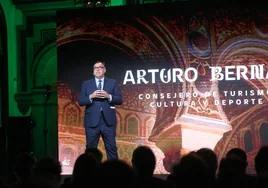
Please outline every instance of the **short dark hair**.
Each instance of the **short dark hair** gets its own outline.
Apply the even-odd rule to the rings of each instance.
[[[227,152],[226,157],[227,157],[231,155],[237,155],[243,162],[247,162],[247,155],[245,151],[243,149],[239,148],[233,148],[231,149]]]
[[[102,63],[105,68],[105,62],[103,61],[97,61],[93,64],[100,63]]]
[[[85,154],[89,154],[94,156],[99,163],[101,163],[103,158],[103,153],[97,148],[86,148],[85,150]]]

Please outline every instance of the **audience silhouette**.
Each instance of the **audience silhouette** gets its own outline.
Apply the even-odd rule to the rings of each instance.
[[[81,154],[77,159],[74,166],[71,183],[73,187],[86,186],[88,185],[89,186],[92,181],[91,180],[95,169],[98,164],[98,162],[96,158],[92,155],[86,154]]]
[[[203,158],[202,158],[195,152],[190,152],[190,153],[183,155],[179,163],[174,166],[173,172],[173,176],[171,180],[173,182],[174,182],[176,188],[183,187],[191,187],[189,188],[196,187],[208,187],[209,185],[208,170],[208,166]]]
[[[58,188],[60,187],[61,179],[61,165],[59,161],[55,158],[51,156],[45,156],[36,162],[36,164],[33,168],[28,182],[26,187],[37,188],[46,188],[44,187],[51,188]]]
[[[17,180],[18,181],[7,186],[9,188],[18,188],[23,186],[28,182],[31,172],[32,169],[35,165],[37,161],[37,159],[32,155],[28,153],[20,153],[15,159],[13,166],[13,171],[15,176]]]
[[[219,171],[217,181],[218,179],[218,187],[222,187],[222,188],[227,186],[230,187],[239,187],[243,188],[247,186],[246,182],[244,165],[244,161],[241,160],[239,156],[235,155],[231,155],[221,159],[219,167]]]
[[[255,162],[255,168],[257,176],[257,181],[256,186],[257,188],[261,188],[268,187],[268,145],[263,145],[259,150],[254,160]]]
[[[102,162],[103,158],[103,153],[97,148],[86,148],[85,150],[85,154],[89,154],[94,156],[99,164]]]
[[[104,188],[110,187],[123,188],[130,188],[132,187],[133,175],[134,173],[132,168],[131,165],[122,160],[118,159],[114,160],[107,160],[98,165],[95,172],[94,172],[92,184],[93,187]]]
[[[208,184],[210,187],[214,187],[216,184],[216,175],[218,167],[218,161],[216,153],[211,149],[209,148],[202,148],[198,150],[197,149],[196,154],[199,156],[206,162],[208,169]]]
[[[156,158],[153,152],[149,147],[145,146],[139,146],[133,151],[132,160],[131,159],[134,172],[134,177],[133,186],[136,188],[172,188],[173,186],[171,182],[156,177],[155,178],[153,173],[156,165]]]
[[[154,175],[154,171],[156,167],[156,157],[150,147],[145,145],[140,145],[133,151],[132,155],[131,164],[119,159],[103,161],[103,154],[98,148],[93,149],[89,148],[76,159],[71,177],[67,178],[61,184],[61,165],[58,159],[51,156],[46,156],[38,160],[33,155],[26,153],[22,153],[16,157],[13,167],[14,173],[17,178],[16,182],[6,185],[3,178],[0,179],[0,187],[13,188],[71,188],[78,187],[105,188],[109,186],[120,188],[175,188],[186,187],[190,188],[203,187],[213,188],[211,187],[223,188],[227,187],[232,188],[261,188],[268,187],[268,145],[265,145],[260,148],[254,159],[255,165],[256,175],[247,174],[246,169],[248,164],[246,152],[240,148],[233,148],[228,151],[225,157],[221,159],[219,165],[216,153],[211,148],[201,148],[196,151],[192,151],[183,155],[177,163],[173,165],[173,172],[165,179],[159,178]]]

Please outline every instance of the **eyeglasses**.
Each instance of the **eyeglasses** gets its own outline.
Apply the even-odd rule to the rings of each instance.
[[[98,67],[93,67],[94,70],[99,69],[104,69],[104,67],[102,66]]]

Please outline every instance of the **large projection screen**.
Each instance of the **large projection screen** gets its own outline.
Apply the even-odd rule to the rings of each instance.
[[[170,174],[173,165],[187,152],[197,150],[204,147],[213,149],[216,153],[219,160],[232,148],[241,148],[246,151],[248,158],[248,173],[254,173],[254,157],[261,146],[268,143],[267,73],[268,67],[268,13],[258,7],[226,6],[204,7],[208,5],[193,6],[188,3],[182,3],[137,5],[129,6],[64,10],[57,11],[58,86],[59,157],[63,167],[63,173],[71,174],[76,158],[85,151],[84,107],[80,107],[77,102],[82,82],[93,77],[93,64],[98,60],[106,62],[106,76],[117,80],[122,92],[123,104],[116,107],[117,119],[117,145],[120,158],[130,163],[133,150],[140,145],[148,145],[153,151],[157,159],[155,174]],[[105,148],[101,139],[99,146],[106,160]]]

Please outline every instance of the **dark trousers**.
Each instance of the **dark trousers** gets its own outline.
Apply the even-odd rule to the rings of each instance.
[[[115,136],[116,138],[116,126],[108,126],[105,120],[103,113],[101,113],[100,121],[96,127],[87,127],[85,128],[86,134],[86,147],[89,148],[97,148],[99,142],[100,136],[101,136],[104,142],[106,152],[108,161],[109,160],[118,159],[118,155],[117,150]]]

